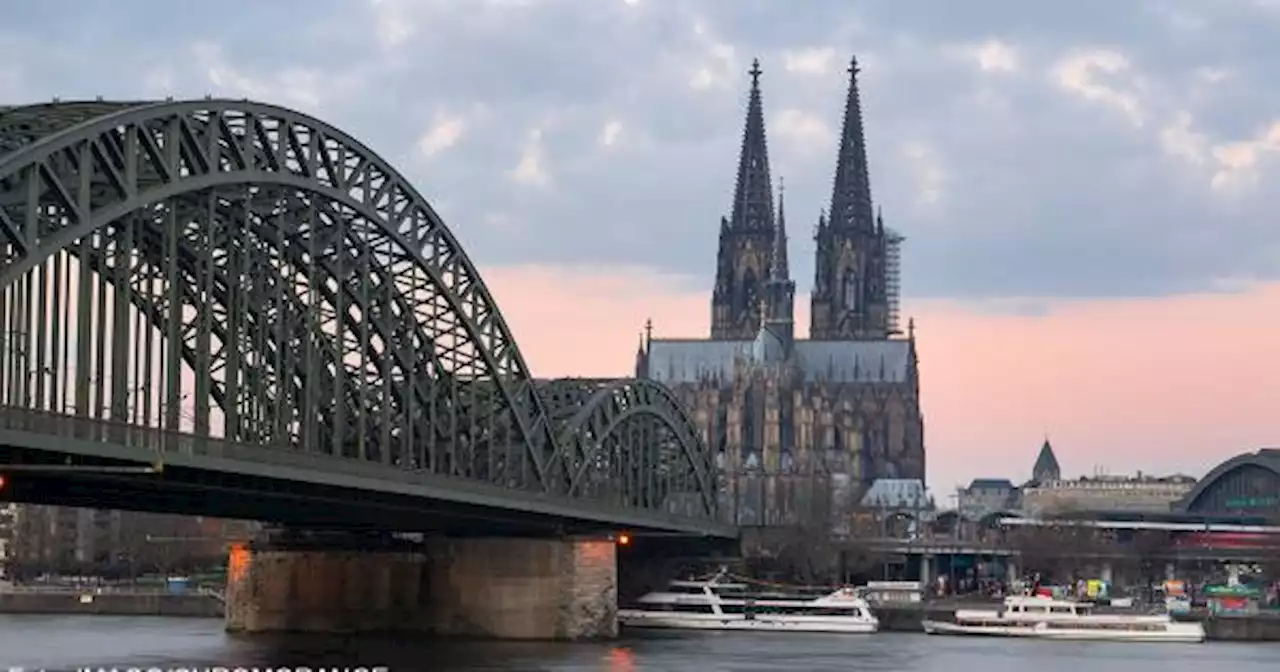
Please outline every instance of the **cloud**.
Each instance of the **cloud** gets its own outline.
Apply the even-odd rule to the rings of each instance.
[[[1114,108],[1126,116],[1136,127],[1143,124],[1141,101],[1127,76],[1131,74],[1130,60],[1122,53],[1109,49],[1091,49],[1070,54],[1058,62],[1053,69],[1053,75],[1057,83],[1063,90],[1084,100]]]
[[[298,3],[229,0],[175,15],[156,0],[138,0],[125,8],[89,5],[69,14],[48,3],[17,3],[0,28],[0,87],[8,100],[230,96],[258,98],[313,113],[359,139],[406,173],[463,237],[473,257],[497,264],[573,264],[646,266],[711,282],[718,218],[730,208],[750,61],[760,57],[774,174],[787,176],[789,208],[809,223],[828,202],[847,79],[843,66],[855,52],[864,68],[860,79],[873,192],[887,219],[905,234],[904,288],[911,296],[948,298],[1156,296],[1212,289],[1238,278],[1280,278],[1280,263],[1258,252],[1280,244],[1280,229],[1267,225],[1280,203],[1280,192],[1263,188],[1276,174],[1268,136],[1280,95],[1270,84],[1275,10],[1246,3],[1083,1],[1067,6],[975,0],[962,12],[937,12],[902,3],[817,3],[798,14],[777,3],[474,2],[314,0],[300,13]],[[812,276],[812,243],[797,235],[791,263],[803,291]],[[488,235],[487,217],[507,212],[527,235]],[[449,118],[461,121],[462,132],[450,145],[450,127],[432,129]],[[930,153],[903,151],[921,141]]]
[[[396,48],[407,42],[416,33],[416,24],[406,10],[405,6],[401,0],[370,0],[375,21],[375,33],[377,41],[384,48]]]
[[[735,50],[732,45],[721,43],[713,43],[708,46],[707,53],[699,64],[695,66],[689,81],[689,86],[694,89],[701,90],[716,88],[728,88],[735,80],[733,69],[736,62],[735,55]],[[701,35],[701,30],[696,28],[695,32]]]
[[[833,47],[814,47],[796,50],[788,50],[783,53],[785,68],[787,72],[820,75],[830,74],[834,69],[839,56]]]
[[[601,130],[598,142],[603,147],[613,147],[618,140],[623,130],[623,125],[621,121],[615,120],[610,120],[605,124]]]
[[[541,129],[534,129],[529,132],[528,138],[520,155],[519,163],[512,170],[510,174],[513,179],[521,184],[540,187],[549,185],[550,179],[546,168]]]
[[[915,182],[916,204],[930,206],[942,199],[944,194],[943,190],[947,177],[941,158],[933,147],[922,141],[914,140],[906,143],[901,151],[911,164]]]
[[[1204,162],[1206,149],[1206,137],[1193,128],[1193,119],[1190,113],[1185,111],[1178,114],[1176,118],[1162,129],[1160,133],[1160,140],[1165,151],[1171,155],[1182,158],[1194,164],[1200,164]]]
[[[1020,60],[1017,50],[1011,45],[1001,40],[992,38],[976,44],[966,45],[958,49],[958,54],[978,67],[981,71],[991,73],[1009,73],[1016,72],[1020,67]]]
[[[462,118],[438,115],[432,125],[418,140],[418,149],[424,156],[430,158],[455,145],[461,140],[466,131],[466,123]]]
[[[821,117],[816,114],[797,109],[784,109],[777,114],[769,128],[775,136],[789,144],[791,148],[806,152],[813,151],[821,151],[828,153],[836,137],[834,132]]]

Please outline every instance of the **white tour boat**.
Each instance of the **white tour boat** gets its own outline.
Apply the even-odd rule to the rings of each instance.
[[[875,633],[880,625],[866,601],[849,588],[814,597],[785,593],[749,592],[749,584],[726,582],[722,574],[706,581],[672,581],[666,590],[647,594],[638,600],[638,608],[619,610],[619,624],[625,627],[712,630],[752,630],[836,633]]]
[[[1046,597],[1015,596],[1006,598],[1002,610],[957,610],[953,621],[924,620],[924,629],[927,634],[1021,637],[1045,639],[1196,643],[1205,641],[1205,631],[1201,623],[1176,621],[1167,614],[1152,615],[1104,614],[1093,613],[1093,604],[1051,599]]]

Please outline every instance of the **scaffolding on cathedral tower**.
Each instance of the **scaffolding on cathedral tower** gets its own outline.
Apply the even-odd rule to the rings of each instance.
[[[900,322],[900,287],[901,246],[906,238],[892,229],[886,229],[886,282],[885,280],[888,308],[888,314],[887,321],[889,335],[901,335]]]

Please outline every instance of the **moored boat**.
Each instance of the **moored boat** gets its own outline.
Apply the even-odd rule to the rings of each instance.
[[[731,581],[722,573],[704,581],[671,581],[666,590],[649,593],[640,598],[636,608],[619,610],[619,623],[624,627],[705,630],[752,630],[837,633],[874,633],[880,625],[866,601],[850,587],[815,596],[807,596],[785,591],[754,591],[749,583]]]
[[[1093,604],[1040,597],[1015,596],[1006,598],[1000,610],[957,610],[952,621],[925,620],[924,629],[927,634],[1020,637],[1044,639],[1149,642],[1196,643],[1205,641],[1205,630],[1200,623],[1175,621],[1168,614],[1148,615],[1095,613]]]

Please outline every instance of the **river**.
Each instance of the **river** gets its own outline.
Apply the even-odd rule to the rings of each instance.
[[[930,637],[923,635],[886,633],[868,636],[752,633],[699,633],[626,637],[615,642],[578,644],[432,641],[410,635],[376,638],[230,636],[223,632],[221,619],[177,619],[134,617],[0,615],[0,668],[55,671],[91,667],[157,667],[162,669],[212,667],[387,667],[390,672],[486,670],[530,672],[739,671],[820,672],[824,671],[959,672],[1081,672],[1137,671],[1184,672],[1218,669],[1236,672],[1275,670],[1280,663],[1280,645],[1220,643],[1198,645],[1035,642],[997,639]]]

